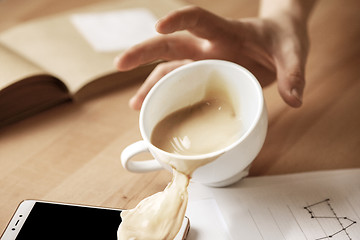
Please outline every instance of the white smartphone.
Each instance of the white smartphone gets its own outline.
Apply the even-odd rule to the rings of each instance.
[[[89,240],[93,239],[110,240],[117,240],[117,230],[121,220],[120,213],[122,209],[114,209],[80,205],[32,200],[26,200],[21,202],[0,239],[3,240],[45,240],[53,239],[70,240],[74,239],[78,240],[83,239]],[[174,240],[185,240],[187,236],[190,227],[188,218],[185,216],[181,229]]]

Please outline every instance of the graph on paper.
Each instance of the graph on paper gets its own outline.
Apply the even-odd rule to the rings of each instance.
[[[331,202],[329,198],[309,205],[303,208],[309,213],[311,219],[315,221],[321,222],[322,227],[325,231],[327,225],[329,225],[329,222],[333,222],[338,226],[334,229],[328,229],[326,234],[322,237],[317,238],[314,240],[332,239],[338,236],[343,236],[347,239],[351,240],[356,238],[352,238],[348,230],[350,227],[357,223],[356,221],[346,216],[341,216],[331,204]]]

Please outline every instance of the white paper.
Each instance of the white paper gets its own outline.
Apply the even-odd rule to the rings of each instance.
[[[320,172],[309,173],[270,177],[248,178],[232,186],[225,188],[212,188],[211,191],[218,205],[225,222],[233,239],[260,240],[320,240],[324,239],[341,240],[360,239],[360,169],[355,170]]]
[[[75,14],[71,16],[71,20],[75,27],[93,48],[95,51],[102,52],[117,51],[125,49],[157,35],[155,28],[155,26],[157,19],[148,9],[136,8],[132,9],[99,13],[95,13]]]
[[[224,220],[217,204],[214,198],[210,188],[203,185],[199,183],[190,182],[188,189],[189,195],[189,200],[186,215],[190,221],[190,229],[189,234],[187,240],[207,240],[212,239],[231,240],[230,235]]]
[[[214,239],[229,240],[231,239],[228,231],[222,216],[215,200],[213,199],[202,199],[204,200],[190,201],[188,203],[186,216],[190,219],[190,230],[188,235],[187,240],[205,240]]]

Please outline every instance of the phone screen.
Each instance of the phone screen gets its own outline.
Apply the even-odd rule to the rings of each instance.
[[[39,202],[36,202],[19,233],[16,240],[25,240],[34,239],[38,240],[59,239],[100,239],[117,240],[117,230],[121,221],[120,214],[121,210],[105,209],[56,204],[51,204]]]

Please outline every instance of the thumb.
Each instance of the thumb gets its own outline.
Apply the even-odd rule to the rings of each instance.
[[[295,53],[297,52],[293,52],[289,54],[289,53],[283,55],[284,57],[278,61],[277,60],[276,67],[277,71],[278,87],[279,92],[284,101],[289,105],[296,108],[301,106],[303,101],[303,93],[305,85],[305,66],[304,61],[300,54]]]

